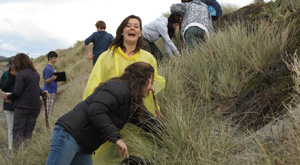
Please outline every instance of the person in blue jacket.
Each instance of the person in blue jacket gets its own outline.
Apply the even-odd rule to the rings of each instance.
[[[209,11],[213,21],[216,20],[217,20],[221,17],[223,13],[221,5],[217,2],[219,1],[213,0],[201,0],[201,2],[202,2],[208,6],[208,11]],[[186,0],[182,0],[183,3]]]
[[[9,62],[6,66],[10,68],[4,72],[1,77],[0,83],[0,87],[3,93],[9,93],[13,92],[14,88],[15,79],[16,73],[15,68],[12,63],[12,58],[13,58],[12,56],[9,60]],[[6,103],[4,100],[3,103],[3,110],[7,121],[8,137],[8,154],[9,154],[12,148],[13,136],[13,127],[14,111],[12,103]]]
[[[114,38],[111,34],[105,31],[106,27],[106,26],[105,22],[100,20],[95,25],[97,29],[97,31],[95,32],[85,40],[85,44],[87,53],[89,57],[89,58],[93,59],[93,66],[94,66],[99,56],[105,51],[106,51],[112,42]],[[89,48],[89,43],[93,42],[93,51],[94,52],[90,53]]]

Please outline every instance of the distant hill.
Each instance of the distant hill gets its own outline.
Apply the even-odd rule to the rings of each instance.
[[[8,61],[8,58],[3,56],[0,56],[0,62],[4,62]]]

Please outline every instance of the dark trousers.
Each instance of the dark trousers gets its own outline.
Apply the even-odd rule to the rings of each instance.
[[[143,39],[143,45],[142,49],[147,51],[149,52],[155,57],[157,61],[160,61],[163,57],[162,53],[156,45],[155,43],[152,43],[145,39]]]
[[[98,57],[93,56],[95,57],[92,59],[93,63],[93,67],[97,61]]]
[[[193,27],[188,28],[185,33],[184,36],[185,41],[187,46],[188,46],[189,49],[193,49],[196,43],[198,46],[200,43],[205,41],[205,31],[202,29],[196,26],[191,26]]]
[[[14,111],[14,115],[13,134],[13,144],[15,149],[18,149],[19,147],[24,141],[29,140],[32,138],[32,134],[35,127],[37,118],[40,112],[40,109],[31,109],[19,108],[15,108]]]

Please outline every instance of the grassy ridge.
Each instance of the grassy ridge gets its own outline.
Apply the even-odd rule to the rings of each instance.
[[[146,134],[145,139],[138,139],[129,131],[123,132],[129,136],[125,140],[129,147],[130,153],[146,159],[150,159],[156,164],[185,164],[189,165],[200,164],[299,164],[300,149],[299,144],[300,139],[298,107],[291,105],[299,103],[299,91],[300,59],[296,53],[288,54],[289,60],[285,60],[286,64],[291,71],[296,88],[293,97],[292,104],[285,104],[286,114],[293,128],[285,127],[281,130],[276,130],[276,137],[274,132],[268,133],[266,138],[262,138],[249,130],[241,131],[230,119],[222,116],[235,102],[240,92],[254,75],[267,72],[271,65],[283,59],[281,55],[285,55],[285,47],[290,40],[289,36],[293,23],[280,26],[279,21],[300,10],[300,4],[295,0],[287,0],[279,4],[279,0],[272,4],[272,14],[269,18],[275,21],[265,20],[259,21],[251,32],[248,25],[242,22],[236,22],[225,28],[220,28],[207,42],[200,45],[192,52],[182,50],[182,56],[171,59],[165,58],[159,65],[158,72],[167,79],[166,89],[158,94],[158,100],[163,114],[167,132],[163,140]],[[75,106],[81,99],[86,82],[82,81],[60,93],[55,105],[55,113],[50,119],[50,128],[46,129],[43,115],[39,116],[31,144],[21,150],[10,158],[5,154],[6,148],[1,148],[0,164],[45,164],[49,150],[51,133],[57,118]],[[56,67],[67,72],[69,82],[90,72],[92,64],[86,55],[83,42],[78,42],[74,47],[64,50],[57,50],[60,56]],[[35,65],[40,72],[46,64],[45,56],[35,60]],[[0,127],[1,146],[6,146],[5,127]]]

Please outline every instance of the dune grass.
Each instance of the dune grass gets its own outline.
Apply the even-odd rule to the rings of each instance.
[[[129,148],[130,153],[150,161],[156,164],[184,164],[188,165],[201,164],[300,164],[300,146],[299,109],[294,108],[294,104],[299,104],[299,97],[295,94],[293,104],[285,106],[289,111],[288,115],[294,127],[288,129],[288,133],[276,138],[271,135],[266,139],[262,140],[252,132],[241,132],[231,121],[220,117],[220,113],[233,103],[238,93],[251,76],[257,73],[264,72],[274,61],[281,60],[283,47],[287,40],[286,36],[289,26],[282,27],[275,23],[261,21],[251,32],[244,23],[237,23],[227,29],[220,30],[204,43],[196,46],[195,50],[182,49],[182,56],[170,59],[165,57],[159,64],[158,73],[166,78],[166,88],[157,97],[162,112],[167,134],[161,139],[152,135],[146,134],[144,138],[138,140],[130,130],[122,132],[128,135],[125,140]],[[34,165],[44,164],[48,155],[52,130],[56,121],[61,115],[70,110],[81,100],[86,81],[81,81],[59,93],[55,106],[55,112],[49,119],[50,127],[46,128],[44,115],[40,114],[30,145],[24,146],[10,158],[5,153],[7,147],[1,147],[0,164],[6,164],[10,165],[17,164]],[[89,73],[92,65],[85,52],[83,42],[78,42],[74,47],[64,50],[58,50],[59,59],[56,65],[58,71],[64,70],[67,72],[69,82]],[[300,92],[299,86],[300,82],[300,60],[295,54],[287,64],[290,70],[294,73],[295,91]],[[6,124],[1,121],[0,134],[0,146],[6,146]],[[35,60],[35,65],[40,73],[47,62],[44,56]],[[300,9],[295,0],[289,0],[284,4],[287,9],[291,4],[296,10]]]

